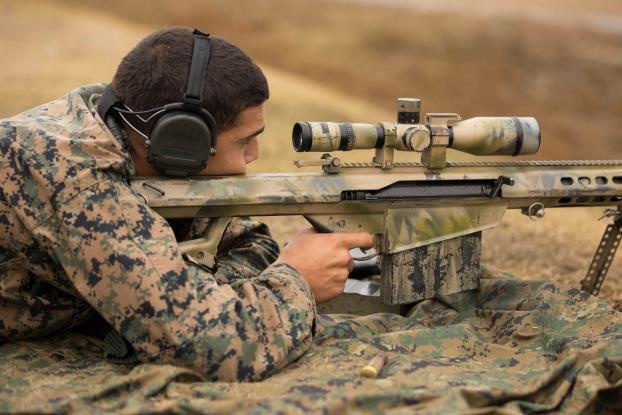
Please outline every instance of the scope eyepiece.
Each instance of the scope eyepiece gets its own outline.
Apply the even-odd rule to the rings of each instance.
[[[312,141],[312,131],[310,126],[308,122],[295,122],[292,132],[292,143],[294,148],[296,152],[306,152],[311,149]]]
[[[293,127],[292,134],[292,143],[296,152],[305,152],[309,151],[314,152],[349,151],[353,149],[364,149],[383,148],[385,137],[385,131],[381,124],[350,123],[344,122],[338,123],[336,122],[296,122]]]

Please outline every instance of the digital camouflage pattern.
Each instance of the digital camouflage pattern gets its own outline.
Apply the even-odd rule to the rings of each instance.
[[[310,346],[315,318],[315,304],[310,288],[294,269],[284,264],[271,264],[278,256],[278,247],[263,226],[245,219],[233,220],[220,243],[216,273],[181,255],[173,230],[167,221],[153,211],[127,186],[134,169],[127,149],[112,136],[94,110],[104,85],[93,85],[76,89],[64,97],[0,122],[0,341],[39,338],[82,324],[97,312],[132,345],[140,361],[166,363],[191,368],[210,380],[258,380],[266,377],[297,358]],[[199,237],[209,230],[210,220],[173,222],[177,238]]]
[[[481,289],[435,300],[426,300],[417,304],[405,318],[395,314],[377,314],[368,316],[320,315],[314,345],[294,363],[268,379],[255,383],[206,382],[198,372],[169,365],[116,365],[102,359],[100,341],[70,332],[39,340],[6,343],[0,346],[0,370],[4,377],[0,385],[0,413],[111,413],[124,414],[169,413],[224,414],[238,413],[271,414],[344,413],[435,414],[618,414],[622,409],[622,315],[603,302],[577,289],[567,289],[546,281],[523,281],[484,269]],[[359,372],[382,350],[387,359],[376,380],[362,377]]]
[[[479,285],[480,275],[481,232],[468,235],[397,253],[384,258],[381,265],[382,269],[381,293],[384,304],[405,304],[424,299],[439,297],[439,293],[456,293],[476,289]]]

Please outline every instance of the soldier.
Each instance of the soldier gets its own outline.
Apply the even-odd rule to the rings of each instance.
[[[122,60],[110,85],[81,86],[61,98],[0,122],[0,341],[41,337],[100,320],[111,330],[105,340],[116,337],[130,346],[139,361],[170,363],[195,369],[211,380],[257,380],[265,378],[301,355],[311,345],[316,315],[315,305],[340,294],[352,265],[349,248],[372,246],[369,233],[323,234],[303,231],[280,251],[265,226],[245,218],[232,220],[219,243],[215,265],[209,268],[180,253],[178,241],[214,234],[212,220],[166,221],[147,206],[145,200],[128,188],[129,177],[187,173],[202,175],[245,174],[246,166],[259,156],[259,136],[263,131],[268,85],[262,72],[245,53],[227,41],[180,28],[168,28],[148,35]],[[209,137],[195,150],[202,155],[213,144],[216,152],[203,160],[190,153],[191,166],[167,162],[194,145],[194,133],[174,138],[189,143],[167,142],[169,123],[194,124]]]

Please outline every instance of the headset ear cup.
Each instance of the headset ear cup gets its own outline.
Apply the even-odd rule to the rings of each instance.
[[[215,135],[209,124],[202,115],[185,111],[174,111],[163,114],[154,125],[149,138],[149,161],[159,172],[166,175],[183,176],[197,173],[205,167],[208,159],[215,148]]]

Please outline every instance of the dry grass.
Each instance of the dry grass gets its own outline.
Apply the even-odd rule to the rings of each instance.
[[[391,8],[336,1],[311,0],[210,0],[130,2],[109,0],[107,10],[129,21],[160,25],[184,25],[203,28],[238,43],[262,62],[287,71],[296,73],[386,109],[392,109],[397,96],[415,96],[423,98],[426,111],[461,113],[466,116],[482,115],[534,115],[540,120],[544,133],[541,158],[609,158],[614,154],[622,155],[622,84],[618,81],[622,75],[622,39],[621,35],[591,32],[582,26],[550,25],[525,11],[549,10],[547,16],[594,17],[621,17],[619,2],[604,0],[586,3],[578,1],[547,0],[545,9],[537,0],[501,2],[488,0],[448,1],[446,11],[438,11],[438,2],[419,2],[436,4],[430,11]],[[93,0],[68,0],[71,4],[101,11],[100,2]],[[500,10],[490,17],[472,13],[475,9]]]
[[[542,120],[545,156],[620,158],[622,145],[620,138],[622,95],[620,83],[622,42],[619,37],[505,19],[486,21],[479,17],[396,11],[335,3],[265,0],[260,2],[190,1],[172,3],[156,0],[136,6],[132,3],[110,0],[108,10],[122,10],[129,22],[113,16],[93,13],[94,0],[68,1],[69,7],[49,2],[0,0],[0,49],[12,58],[4,61],[0,73],[0,115],[8,115],[57,96],[79,84],[109,80],[118,61],[138,39],[159,25],[182,24],[202,27],[232,39],[264,63],[273,94],[269,104],[268,131],[262,139],[263,156],[252,171],[291,171],[294,155],[288,139],[292,121],[310,119],[374,121],[392,119],[395,96],[421,96],[428,111],[457,111],[466,116],[481,115],[532,114]],[[484,259],[495,266],[528,278],[545,277],[576,285],[584,274],[606,223],[596,221],[601,211],[589,209],[548,210],[546,219],[535,224],[516,212],[509,212],[500,226],[484,235]],[[613,302],[622,300],[622,254],[617,257],[602,296]],[[281,243],[307,224],[301,219],[269,219]],[[611,6],[605,0],[593,3],[598,12]],[[347,155],[360,160],[368,159],[369,155]],[[556,5],[556,0],[548,0],[545,4]],[[574,9],[581,6],[573,0]]]

